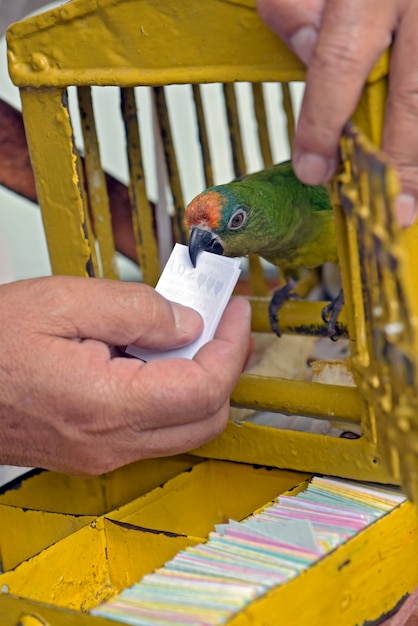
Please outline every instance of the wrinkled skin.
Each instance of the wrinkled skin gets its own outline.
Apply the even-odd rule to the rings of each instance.
[[[238,379],[248,352],[250,337],[250,308],[247,301],[237,297],[227,308],[213,340],[200,349],[193,360],[166,359],[147,363],[119,356],[112,359],[108,346],[134,345],[155,349],[179,346],[194,340],[202,331],[202,320],[195,311],[169,302],[151,288],[144,285],[103,280],[66,277],[50,277],[11,283],[0,287],[0,464],[36,466],[81,476],[97,475],[142,458],[176,454],[195,448],[219,434],[227,425],[230,394]]]
[[[389,89],[384,126],[382,147],[397,168],[402,186],[402,193],[398,198],[396,207],[398,219],[402,226],[408,226],[416,219],[418,188],[418,3],[414,0],[300,0],[256,0],[260,16],[307,66],[306,88],[295,138],[293,161],[295,172],[304,183],[313,185],[326,183],[336,168],[338,157],[338,143],[343,128],[356,106],[367,77],[380,56],[392,41]]]

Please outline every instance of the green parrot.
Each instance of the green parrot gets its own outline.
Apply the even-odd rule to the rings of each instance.
[[[308,186],[300,182],[294,173],[291,163],[285,162],[258,172],[244,176],[229,183],[208,188],[193,199],[186,208],[185,219],[190,232],[189,252],[192,263],[196,267],[198,253],[203,250],[234,257],[256,253],[279,267],[287,283],[273,294],[269,309],[269,316],[273,330],[278,334],[277,312],[284,301],[290,297],[295,284],[294,279],[301,268],[314,268],[328,261],[338,262],[333,211],[328,192],[324,186]],[[323,312],[323,319],[329,322],[328,335],[336,334],[335,324],[343,303],[342,293]]]

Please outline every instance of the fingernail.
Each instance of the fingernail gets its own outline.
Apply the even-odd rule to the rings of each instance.
[[[289,41],[292,48],[295,53],[302,61],[306,65],[308,65],[312,57],[315,46],[317,41],[318,35],[317,31],[311,26],[305,26],[296,31]]]
[[[395,207],[395,212],[397,220],[401,227],[407,227],[413,224],[416,218],[417,214],[417,205],[416,200],[414,196],[410,194],[401,194],[396,198]]]
[[[173,312],[177,329],[188,336],[197,336],[203,331],[203,320],[199,313],[193,309],[176,303],[172,303]]]
[[[311,153],[303,153],[294,159],[294,169],[297,176],[304,183],[308,185],[322,185],[326,183],[335,171],[336,164],[335,164],[334,160],[325,158],[320,155]]]

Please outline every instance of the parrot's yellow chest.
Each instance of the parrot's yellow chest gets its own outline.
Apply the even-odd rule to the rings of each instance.
[[[299,270],[303,268],[310,269],[321,265],[326,262],[338,262],[337,246],[335,232],[335,226],[332,213],[317,214],[317,222],[304,238],[302,237],[294,246],[290,252],[288,245],[282,254],[280,248],[271,255],[265,255],[268,260],[278,266],[285,276],[291,275]]]

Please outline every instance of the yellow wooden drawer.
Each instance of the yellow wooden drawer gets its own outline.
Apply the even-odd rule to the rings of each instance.
[[[232,519],[241,520],[282,493],[305,488],[308,474],[225,461],[207,460],[187,465],[188,459],[175,459],[178,473],[149,491],[101,515],[81,518],[81,527],[74,530],[0,576],[0,624],[16,626],[23,615],[32,616],[27,625],[112,624],[102,618],[89,615],[87,611],[161,566],[181,549],[204,541],[215,524]],[[320,560],[292,581],[273,589],[230,620],[230,624],[290,624],[294,625],[333,624],[352,626],[374,620],[391,611],[418,583],[418,527],[416,510],[411,503],[405,502]],[[6,491],[2,497],[17,502],[21,492],[31,492],[35,500],[38,489],[44,491],[45,482],[49,480],[59,488],[60,480],[67,499],[79,497],[84,481],[65,477],[48,473],[27,477],[17,489]],[[124,480],[129,469],[130,489],[141,491],[141,479],[148,468],[145,460],[108,475],[107,480],[116,483]],[[16,534],[13,547],[19,554],[19,536],[23,539],[37,518],[23,513],[14,520]],[[31,511],[51,527],[62,526],[61,515]],[[81,508],[96,507],[96,493],[93,489],[90,496],[84,492]],[[158,481],[162,473],[156,467],[149,477]],[[9,531],[1,524],[0,546]],[[171,458],[158,461],[161,467],[172,464]],[[40,535],[49,534],[40,523],[37,528]]]

